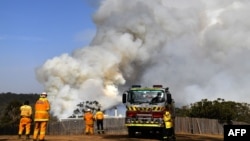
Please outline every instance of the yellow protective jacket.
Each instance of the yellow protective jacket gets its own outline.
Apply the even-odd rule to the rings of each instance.
[[[47,121],[49,120],[49,116],[50,104],[47,98],[40,98],[36,101],[35,108],[35,116],[34,121]]]
[[[28,105],[24,105],[20,107],[21,115],[20,113],[21,117],[31,117],[32,113],[32,107]]]
[[[101,111],[97,111],[95,115],[95,119],[98,120],[103,120],[104,118],[104,113]]]
[[[166,111],[163,116],[163,119],[165,123],[165,128],[172,128],[173,127],[173,123],[170,112],[168,111]]]
[[[94,124],[94,116],[91,112],[87,112],[86,114],[85,112],[83,119],[84,117],[85,123],[85,124],[90,125]]]

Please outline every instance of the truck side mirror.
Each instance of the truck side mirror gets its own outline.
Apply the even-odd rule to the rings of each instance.
[[[168,93],[167,96],[167,103],[170,104],[172,103],[172,98],[170,93]]]
[[[122,98],[122,103],[126,103],[127,101],[127,94],[125,93],[123,93]]]

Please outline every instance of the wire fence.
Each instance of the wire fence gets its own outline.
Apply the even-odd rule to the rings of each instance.
[[[214,119],[197,118],[183,117],[176,117],[175,120],[175,132],[178,133],[202,134],[208,134],[223,135],[223,127],[225,124],[220,123],[218,120]],[[65,120],[51,124],[49,124],[48,129],[48,133],[54,135],[75,135],[82,134],[84,133],[85,125],[83,119],[72,119],[68,120]],[[104,126],[105,134],[127,134],[127,128],[124,124],[125,122],[125,118],[116,117],[114,118],[108,118],[104,119]],[[239,122],[232,122],[232,124],[239,125],[245,124],[247,123]]]
[[[223,134],[223,127],[225,124],[220,123],[218,120],[214,119],[197,118],[183,117],[176,117],[175,120],[175,132],[178,133],[202,134],[224,135]],[[52,135],[80,135],[84,133],[85,126],[84,121],[81,117],[77,119],[67,119],[56,122],[49,122],[49,123],[47,127],[47,134]],[[127,129],[125,125],[124,126],[125,121],[125,117],[114,117],[112,118],[105,118],[104,121],[104,126],[105,134],[127,134]],[[18,131],[18,125],[12,125],[7,128],[0,128],[0,134],[3,135],[16,135]],[[248,123],[238,122],[232,122],[233,125],[245,125]],[[33,123],[32,125],[32,132],[33,130]],[[95,132],[96,130],[96,125],[95,127]]]
[[[67,119],[57,122],[49,124],[48,129],[48,134],[55,135],[77,135],[84,134],[85,126],[84,120],[80,118],[78,119]],[[105,134],[125,134],[127,129],[124,125],[125,121],[125,118],[108,118],[104,119],[103,125],[105,132]],[[95,125],[95,131],[97,130]]]

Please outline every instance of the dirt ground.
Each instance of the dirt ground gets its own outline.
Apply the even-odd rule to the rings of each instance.
[[[158,141],[161,140],[156,137],[151,136],[145,137],[128,138],[128,136],[126,135],[107,135],[103,134],[105,135],[67,135],[69,136],[62,135],[58,136],[52,135],[46,135],[45,141]],[[176,137],[176,141],[223,141],[223,136],[215,135],[202,135],[184,134],[177,134]],[[0,141],[25,141],[25,137],[23,135],[22,139],[17,139],[17,136],[9,135],[0,135]]]

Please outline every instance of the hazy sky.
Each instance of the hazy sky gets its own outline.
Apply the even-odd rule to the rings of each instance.
[[[95,33],[96,29],[91,17],[97,8],[97,0],[40,0],[0,0],[0,67],[0,92],[29,93],[39,93],[44,90],[43,86],[36,80],[35,72],[35,68],[43,64],[46,60],[63,53],[71,53],[74,49],[82,47],[89,44]]]

